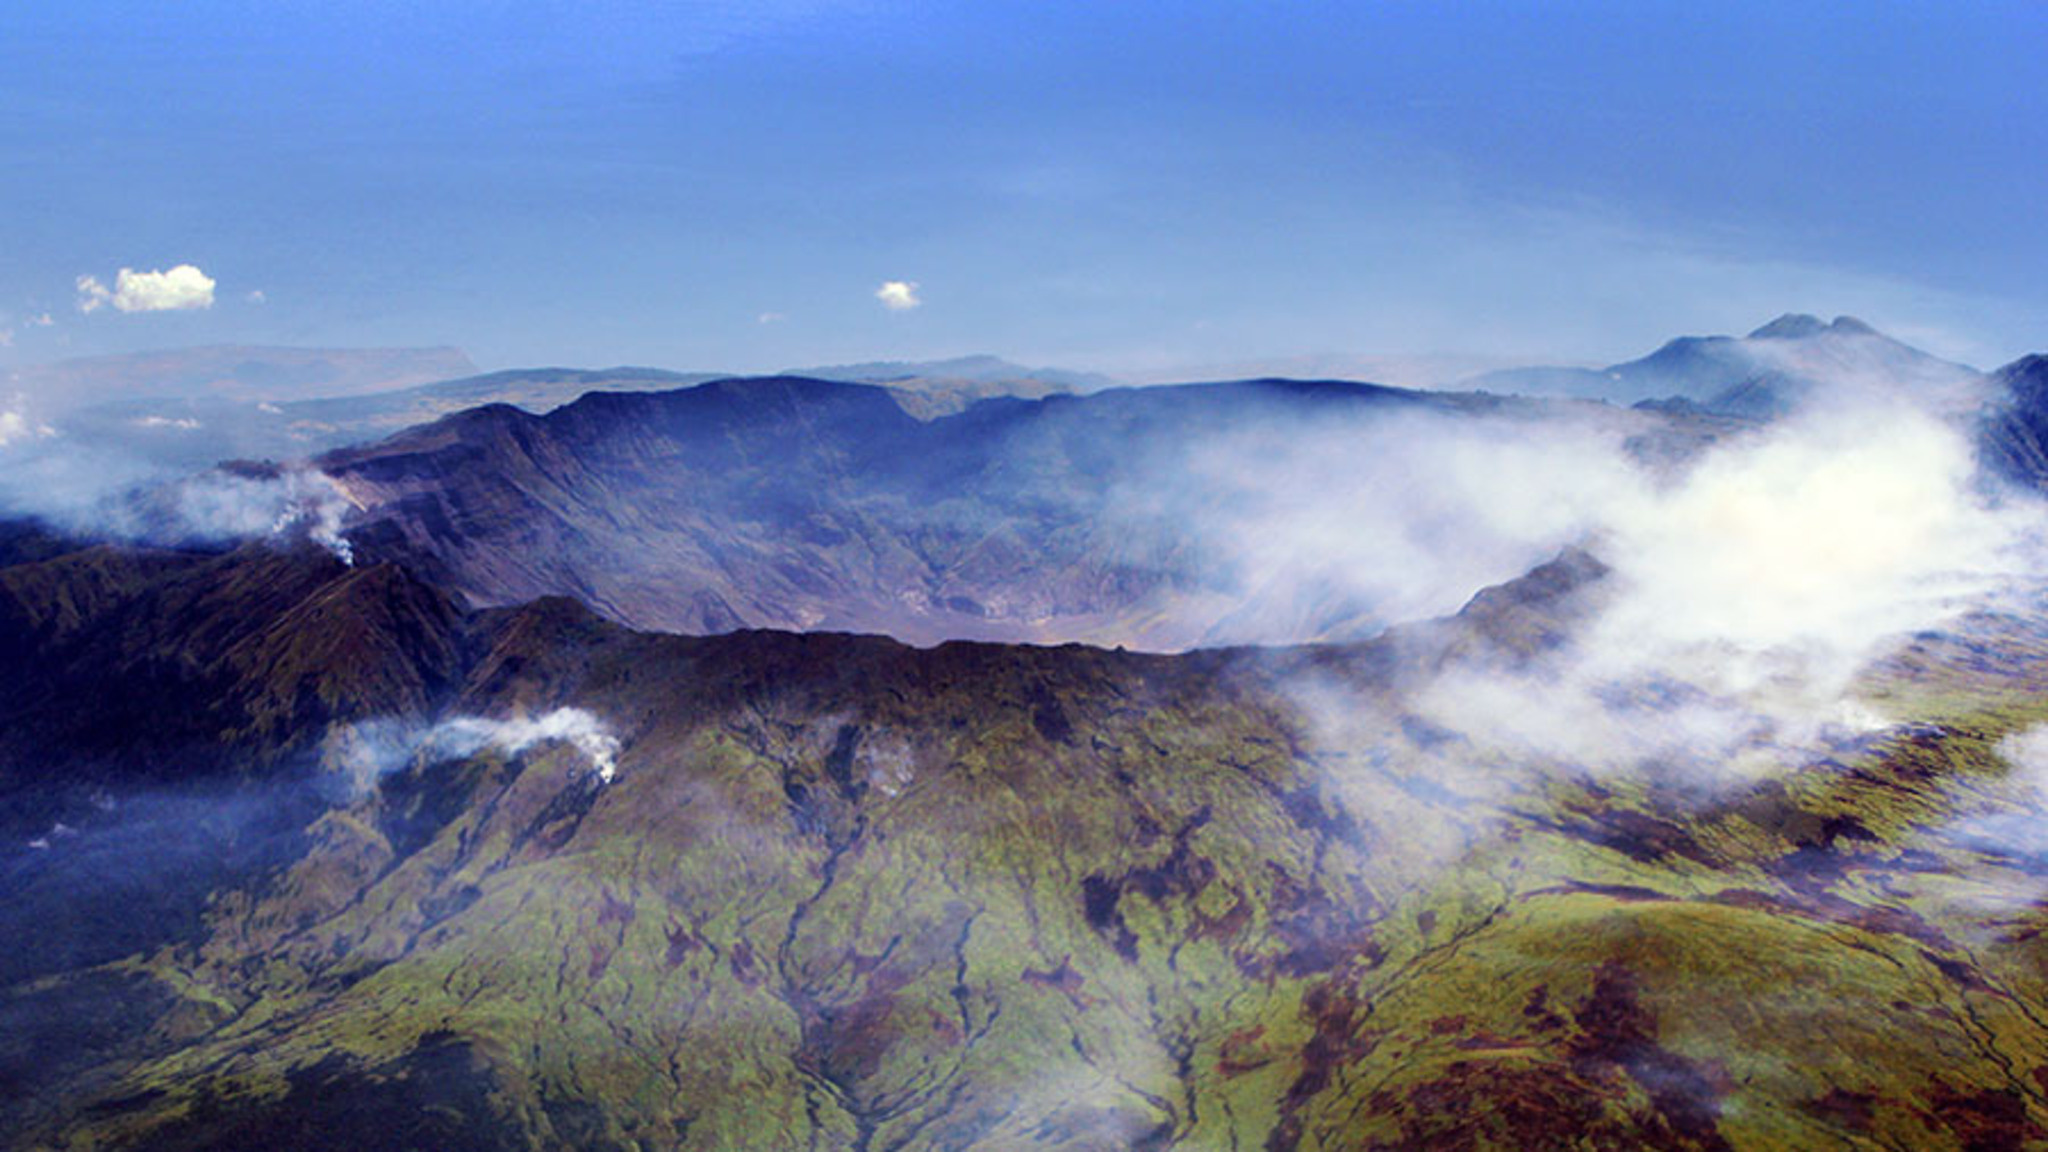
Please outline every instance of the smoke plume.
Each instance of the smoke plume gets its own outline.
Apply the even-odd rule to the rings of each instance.
[[[356,794],[370,790],[380,778],[415,764],[429,764],[467,758],[488,748],[514,757],[540,744],[562,742],[575,748],[587,761],[591,775],[602,785],[614,780],[620,742],[597,716],[581,708],[561,707],[539,716],[498,720],[473,716],[450,717],[426,727],[392,720],[354,722],[328,733],[324,759],[348,780]]]
[[[107,445],[79,442],[14,410],[0,414],[0,516],[34,517],[75,536],[158,545],[217,545],[242,540],[304,535],[351,564],[354,552],[342,532],[351,503],[330,477],[306,465],[226,466],[182,477]]]

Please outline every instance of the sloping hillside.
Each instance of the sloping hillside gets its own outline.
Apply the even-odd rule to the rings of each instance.
[[[1509,760],[1425,718],[1416,692],[1448,668],[1540,666],[1602,590],[1602,566],[1573,556],[1477,599],[1461,616],[1353,647],[1162,656],[748,632],[705,639],[630,633],[562,600],[464,616],[396,569],[343,570],[316,553],[255,553],[9,570],[15,618],[65,622],[14,632],[31,656],[62,653],[103,687],[8,695],[8,725],[37,714],[50,738],[5,760],[10,795],[47,788],[77,746],[98,790],[6,859],[10,933],[41,942],[0,1000],[0,1088],[17,1146],[153,1147],[1260,1148],[1479,1147],[2010,1147],[2048,1137],[2036,853],[2013,830],[2041,813],[1997,742],[2041,719],[2048,644],[2038,626],[1994,616],[1902,651],[1871,689],[1923,718],[1747,780]],[[550,739],[438,740],[460,718],[548,718],[568,708],[597,718],[617,748]],[[130,691],[209,720],[161,733],[137,720],[91,733],[74,721]],[[178,784],[124,774],[106,750],[211,748]],[[128,924],[87,886],[157,876],[161,923]],[[126,660],[142,618],[204,642],[190,662]],[[259,722],[284,699],[302,704],[289,730]]]

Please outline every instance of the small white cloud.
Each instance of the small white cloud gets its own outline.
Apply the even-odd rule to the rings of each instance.
[[[27,318],[24,322],[28,327],[45,328],[53,326],[55,322],[52,316],[48,311]]]
[[[125,313],[207,309],[213,305],[216,281],[192,264],[180,264],[167,270],[140,272],[125,267],[119,270],[114,288],[110,290],[94,276],[84,274],[76,279],[80,312],[91,313],[108,304]]]
[[[261,305],[267,302],[267,297],[264,291],[259,289],[249,291],[244,298],[249,303],[255,305]]]
[[[787,319],[786,314],[770,311],[760,313],[757,318],[757,323],[763,326],[782,322]]]
[[[19,441],[56,435],[55,430],[49,426],[32,420],[21,406],[19,397],[15,407],[0,411],[0,447]]]
[[[146,428],[163,428],[179,430],[196,430],[202,426],[199,420],[187,417],[167,417],[159,415],[148,415],[131,421],[138,426]]]
[[[887,308],[893,311],[904,311],[914,309],[920,306],[922,302],[917,295],[918,283],[912,281],[892,280],[884,283],[875,293],[876,298]]]

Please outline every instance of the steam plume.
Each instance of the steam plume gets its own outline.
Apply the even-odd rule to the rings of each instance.
[[[347,776],[356,792],[367,791],[381,778],[415,763],[433,763],[473,756],[487,747],[508,755],[518,755],[539,744],[559,742],[573,746],[588,762],[591,774],[600,784],[608,784],[615,778],[620,742],[597,716],[581,708],[561,707],[536,717],[500,720],[471,716],[450,717],[426,727],[389,720],[355,722],[330,732],[326,742],[328,764]]]

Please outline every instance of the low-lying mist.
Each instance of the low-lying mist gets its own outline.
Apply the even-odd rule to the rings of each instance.
[[[0,927],[10,942],[0,959],[0,987],[53,973],[99,964],[163,942],[197,938],[213,891],[288,860],[300,849],[300,831],[324,804],[302,780],[280,780],[257,786],[216,781],[134,789],[104,788],[58,805],[60,811],[30,833],[0,844]]]

